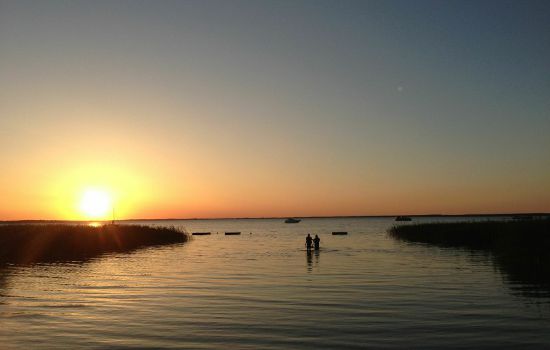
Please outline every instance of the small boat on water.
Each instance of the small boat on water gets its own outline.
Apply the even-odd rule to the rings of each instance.
[[[345,231],[336,231],[331,233],[333,234],[331,235],[346,235],[349,233]]]
[[[242,233],[240,232],[225,232],[225,235],[239,235]]]
[[[397,216],[395,220],[396,221],[412,221],[412,218],[407,216]]]
[[[285,221],[285,223],[299,223],[301,220],[302,219],[288,218]]]
[[[211,235],[211,232],[193,232],[192,235],[200,235],[198,236],[207,235]]]

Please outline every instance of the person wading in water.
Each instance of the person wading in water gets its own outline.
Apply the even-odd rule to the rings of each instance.
[[[313,240],[309,233],[306,238],[306,248],[308,251],[311,250],[312,242]]]
[[[317,234],[316,236],[315,234],[315,238],[313,240],[314,244],[314,248],[315,250],[319,250],[320,248],[320,239]]]

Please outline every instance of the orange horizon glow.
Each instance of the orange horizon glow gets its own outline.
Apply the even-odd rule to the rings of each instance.
[[[522,196],[521,191],[532,190],[528,187],[499,189],[501,185],[495,183],[482,187],[469,188],[464,183],[454,188],[435,183],[428,187],[421,182],[408,182],[406,187],[404,180],[385,181],[372,177],[362,187],[356,187],[356,182],[346,181],[346,176],[339,179],[323,179],[322,175],[313,181],[295,181],[307,177],[307,173],[290,176],[281,173],[274,179],[247,169],[236,174],[219,174],[219,170],[208,163],[196,161],[202,171],[182,165],[176,167],[169,156],[164,158],[142,152],[143,158],[133,157],[131,150],[125,150],[126,157],[106,153],[101,161],[82,159],[82,155],[66,155],[65,161],[55,162],[48,158],[36,159],[26,172],[33,174],[31,169],[40,168],[49,175],[41,177],[28,177],[25,173],[11,174],[13,186],[5,186],[8,182],[2,182],[4,199],[10,198],[10,206],[0,206],[0,220],[111,220],[113,207],[116,219],[204,218],[354,216],[447,214],[452,215],[550,212],[550,207],[544,193]],[[82,202],[86,192],[91,190],[106,193],[108,204],[103,204],[103,209],[82,210]],[[228,162],[220,166],[232,167]],[[154,167],[148,162],[154,158]],[[254,177],[245,177],[250,171]]]
[[[237,197],[236,189],[218,197],[215,192],[203,192],[203,196],[192,197],[181,190],[173,193],[161,186],[156,186],[145,178],[134,177],[121,167],[95,172],[85,168],[80,171],[66,172],[66,176],[59,183],[55,183],[45,191],[42,198],[52,198],[49,202],[34,202],[37,207],[34,211],[26,209],[23,205],[13,206],[14,212],[1,212],[3,220],[112,220],[114,212],[116,220],[135,219],[191,218],[298,217],[348,216],[368,216],[446,214],[451,215],[478,214],[494,214],[550,212],[550,208],[545,208],[543,201],[532,200],[516,207],[505,202],[498,206],[486,197],[480,195],[475,202],[464,195],[461,201],[458,196],[452,201],[436,195],[431,201],[420,202],[415,199],[423,193],[418,189],[410,189],[402,194],[402,199],[398,202],[394,200],[400,194],[387,192],[385,196],[382,190],[346,198],[322,198],[328,194],[311,192],[299,197],[295,196],[290,201],[281,190],[262,195],[265,201],[261,202],[253,195]],[[104,173],[102,181],[89,181],[100,173]],[[433,205],[437,201],[441,205]]]
[[[311,182],[294,180],[307,177],[307,173],[290,176],[283,174],[273,178],[253,174],[253,177],[245,177],[249,169],[236,174],[221,174],[206,163],[202,163],[203,172],[183,166],[177,167],[170,160],[149,155],[155,166],[127,155],[124,161],[116,161],[107,156],[101,161],[78,160],[67,157],[65,162],[52,162],[48,159],[39,160],[27,170],[30,175],[34,168],[42,169],[49,176],[29,177],[22,173],[11,175],[11,180],[0,184],[5,205],[0,206],[0,220],[111,220],[113,207],[117,220],[130,219],[265,217],[359,216],[447,214],[456,215],[481,213],[485,214],[550,212],[550,205],[543,192],[537,193],[528,187],[500,189],[498,183],[480,187],[469,188],[463,184],[454,188],[435,183],[428,187],[420,183],[416,184],[397,179],[393,182],[372,178],[360,187],[344,178],[325,183],[322,176]],[[88,190],[100,191],[107,194],[106,204],[101,204],[103,209],[82,209],[83,198]],[[532,191],[530,196],[522,195],[521,191]]]

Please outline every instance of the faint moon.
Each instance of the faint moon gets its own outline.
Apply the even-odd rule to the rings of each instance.
[[[402,86],[398,86],[397,89],[399,92],[403,91],[403,87]]]

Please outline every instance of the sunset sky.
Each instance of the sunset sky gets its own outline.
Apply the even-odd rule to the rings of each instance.
[[[550,212],[550,1],[80,1],[0,1],[0,220],[25,219],[84,219],[91,215],[81,207],[87,192],[107,194],[118,218],[164,218],[493,213],[514,212]]]

